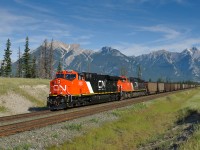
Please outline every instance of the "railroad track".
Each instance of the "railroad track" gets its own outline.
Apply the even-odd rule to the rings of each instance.
[[[5,122],[18,120],[22,118],[27,118],[31,117],[44,115],[50,113],[50,111],[48,110],[44,110],[46,111],[41,111],[29,113],[27,113],[15,115],[10,116],[0,117],[0,123]]]
[[[152,100],[156,98],[162,97],[173,93],[175,92],[170,92],[168,93],[164,93],[153,95],[149,95],[147,96],[130,99],[125,100],[121,101],[117,101],[113,102],[94,105],[79,109],[77,109],[74,111],[69,111],[71,112],[65,111],[65,112],[61,114],[55,113],[53,115],[49,116],[45,116],[41,118],[37,118],[32,120],[25,121],[14,123],[9,124],[0,126],[0,137],[7,136],[21,132],[26,131],[32,130],[38,128],[43,127],[54,124],[59,123],[70,120],[98,113],[119,108],[133,104],[147,101]],[[38,115],[38,113],[50,113],[50,111],[46,112],[45,111],[43,112],[34,113],[32,117]],[[27,117],[28,115],[29,114],[24,114],[22,115],[17,115],[14,117],[22,116]],[[5,121],[4,116],[1,120],[1,117],[0,120]],[[10,120],[12,120],[12,116],[11,115]]]

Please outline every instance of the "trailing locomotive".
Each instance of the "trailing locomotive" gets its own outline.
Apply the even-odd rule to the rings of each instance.
[[[144,81],[140,79],[131,77],[129,78],[128,78],[124,76],[123,76],[118,80],[118,84],[119,90],[118,90],[121,94],[120,93],[120,98],[123,99],[130,98],[138,96],[146,95],[147,93]]]
[[[64,70],[56,73],[56,78],[50,81],[50,91],[49,96],[47,101],[47,105],[51,110],[56,109],[63,109],[71,107],[79,106],[103,102],[119,100],[133,97],[146,94],[146,90],[145,86],[144,81],[136,78],[128,78],[124,76],[120,77],[116,76],[102,75],[94,73],[89,73],[85,72],[81,73],[71,70]]]

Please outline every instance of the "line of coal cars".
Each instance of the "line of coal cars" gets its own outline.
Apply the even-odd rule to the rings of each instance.
[[[187,83],[171,83],[155,82],[146,82],[145,84],[147,89],[147,93],[150,94],[154,94],[158,93],[167,92],[173,91],[186,89],[191,88],[197,87],[196,86],[195,84]]]

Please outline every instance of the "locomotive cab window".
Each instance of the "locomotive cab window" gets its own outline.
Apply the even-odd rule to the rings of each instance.
[[[124,78],[122,78],[121,81],[124,82],[127,80]]]
[[[138,82],[134,82],[134,87],[138,87]]]
[[[56,78],[64,78],[64,74],[56,74]]]
[[[78,80],[84,80],[84,76],[82,75],[78,75]]]
[[[66,74],[66,79],[69,80],[74,80],[76,78],[76,74]]]

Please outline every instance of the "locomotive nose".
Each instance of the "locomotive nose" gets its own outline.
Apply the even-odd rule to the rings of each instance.
[[[50,94],[52,94],[57,95],[62,93],[62,90],[61,92],[59,86],[61,82],[60,79],[56,79],[52,81],[51,84],[51,89]]]
[[[56,79],[51,83],[54,85],[59,85],[61,83],[60,79]]]
[[[66,81],[65,81],[62,79],[54,79],[56,80],[52,81],[51,86],[51,94],[57,95],[61,95],[66,94],[67,90],[67,85]]]

